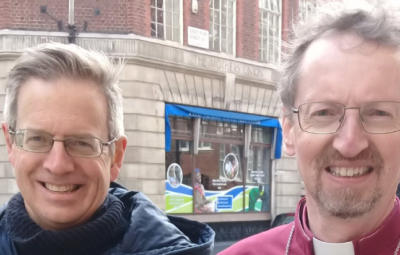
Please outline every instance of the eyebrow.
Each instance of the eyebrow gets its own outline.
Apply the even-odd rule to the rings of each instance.
[[[84,132],[86,133],[74,134],[67,134],[63,136],[64,138],[69,137],[91,137],[98,138],[104,140],[98,136],[95,135],[91,133],[88,133]],[[18,130],[20,129],[25,130],[33,130],[45,133],[51,135],[52,137],[56,137],[55,136],[54,134],[39,128],[34,128],[29,126],[25,128],[19,128],[14,130]]]

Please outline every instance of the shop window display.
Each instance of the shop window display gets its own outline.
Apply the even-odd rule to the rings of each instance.
[[[244,158],[245,128],[244,124],[239,124],[208,120],[201,120],[199,133],[198,152],[194,154],[194,146],[193,121],[189,118],[182,118],[170,117],[172,137],[170,151],[166,152],[166,213],[209,213],[270,211],[270,173],[272,129],[254,127],[250,136],[251,140],[248,158]]]

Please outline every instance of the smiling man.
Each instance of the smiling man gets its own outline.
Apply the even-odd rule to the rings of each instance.
[[[279,255],[283,254],[310,255],[398,255],[400,247],[400,202],[395,193],[400,179],[400,12],[398,3],[391,1],[376,1],[372,4],[358,1],[339,1],[321,7],[316,18],[296,30],[291,50],[285,60],[279,91],[284,107],[283,126],[285,150],[288,155],[296,156],[298,169],[304,183],[306,194],[298,205],[294,222],[246,239],[224,251],[220,255],[253,254]]]
[[[129,191],[113,182],[117,177],[122,166],[128,139],[124,136],[123,121],[122,98],[117,81],[117,73],[111,61],[102,54],[85,50],[75,45],[54,44],[42,45],[26,51],[10,71],[6,79],[5,122],[2,126],[4,132],[10,162],[14,168],[16,181],[20,191],[4,206],[0,209],[0,255],[40,255],[135,254],[173,254],[198,255],[211,254],[214,233],[207,225],[174,217],[168,217],[162,212],[141,193]]]

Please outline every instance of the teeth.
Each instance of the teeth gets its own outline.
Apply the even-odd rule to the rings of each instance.
[[[45,187],[49,190],[55,192],[70,192],[77,189],[79,187],[76,185],[61,185],[63,186],[54,185],[46,183],[45,182]]]
[[[330,173],[336,176],[347,177],[356,177],[367,174],[369,169],[368,167],[352,167],[348,168],[342,167],[330,167],[329,169]]]

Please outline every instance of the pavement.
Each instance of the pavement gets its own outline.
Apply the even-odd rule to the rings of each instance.
[[[234,244],[236,242],[218,242],[214,244],[214,249],[212,255],[215,255],[227,248]]]

